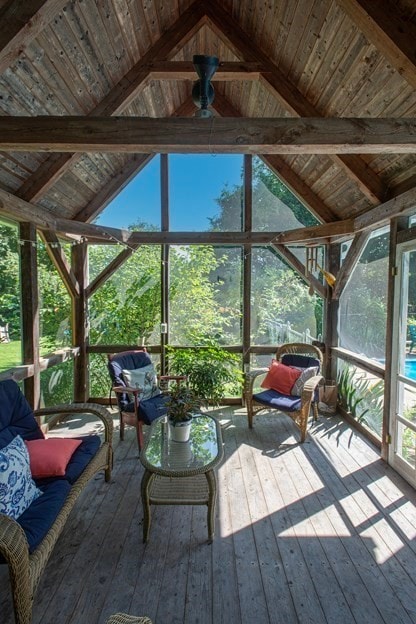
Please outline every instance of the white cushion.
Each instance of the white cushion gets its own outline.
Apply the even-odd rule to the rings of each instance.
[[[295,382],[291,390],[291,395],[296,396],[301,396],[303,389],[305,383],[311,378],[318,374],[318,367],[308,367],[310,368],[301,369],[301,374]]]
[[[131,370],[123,369],[122,373],[126,383],[129,387],[138,389],[139,393],[139,398],[142,400],[146,400],[162,393],[161,392],[157,384],[157,376],[153,364],[151,364],[140,368]]]
[[[16,519],[29,507],[32,502],[42,494],[33,480],[30,470],[30,463],[28,451],[22,438],[18,435],[5,447],[0,450],[0,512]]]

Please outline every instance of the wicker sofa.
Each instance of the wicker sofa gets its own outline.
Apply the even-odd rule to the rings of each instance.
[[[67,465],[63,476],[39,479],[34,479],[36,485],[42,492],[16,520],[0,512],[0,562],[8,565],[12,592],[16,624],[30,624],[32,617],[33,597],[40,578],[61,532],[78,496],[89,481],[99,470],[104,470],[106,482],[110,481],[112,464],[112,444],[113,422],[107,410],[101,406],[94,404],[76,404],[62,405],[33,412],[16,383],[12,380],[0,381],[0,454],[19,435],[25,442],[44,438],[35,416],[58,414],[60,421],[78,414],[86,414],[100,420],[104,426],[103,440],[97,435],[82,436],[80,445],[74,452]]]

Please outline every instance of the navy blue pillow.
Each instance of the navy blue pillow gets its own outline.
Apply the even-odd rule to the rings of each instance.
[[[11,380],[0,381],[0,449],[9,444],[18,434],[25,440],[42,439],[44,436],[33,414],[32,409],[15,381]]]

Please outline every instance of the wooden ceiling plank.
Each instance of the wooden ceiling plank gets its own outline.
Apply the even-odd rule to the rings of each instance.
[[[416,118],[395,119],[365,118],[269,118],[164,118],[160,119],[136,117],[85,117],[63,116],[31,117],[0,117],[0,151],[18,151],[152,153],[210,153],[214,151],[225,153],[278,154],[306,154],[403,153],[414,153],[416,145]]]
[[[40,230],[39,234],[46,244],[46,249],[49,256],[61,277],[68,292],[73,299],[79,296],[80,292],[80,286],[70,265],[61,246],[61,244],[57,236],[53,232]]]
[[[336,0],[339,5],[367,38],[403,77],[412,87],[416,88],[416,55],[414,43],[416,39],[416,25],[410,20],[404,19],[400,14],[395,3],[387,1],[381,2],[374,2],[374,0]]]
[[[30,2],[7,2],[0,12],[0,74],[4,72],[23,52],[33,39],[37,37],[42,30],[47,26],[57,13],[67,4],[67,0],[30,0]]]
[[[270,70],[266,73],[261,73],[261,81],[267,89],[271,89],[273,94],[277,97],[281,105],[292,114],[301,117],[319,117],[319,113],[315,108],[269,59],[253,42],[225,10],[213,0],[206,8],[208,18],[211,26],[219,37],[227,42],[239,56],[247,60],[260,62]],[[385,188],[378,176],[372,172],[369,167],[360,162],[359,156],[351,156],[345,160],[343,155],[333,155],[332,157],[351,179],[358,184],[361,191],[374,205],[383,200],[385,193]]]
[[[140,60],[119,82],[110,92],[89,114],[94,115],[115,115],[124,111],[141,89],[145,87],[149,78],[149,64],[156,60],[164,60],[169,56],[173,56],[180,47],[186,43],[201,26],[204,20],[204,13],[201,2],[197,0],[181,16],[175,23]],[[36,201],[46,194],[51,187],[80,157],[75,154],[63,154],[58,157],[53,156],[42,164],[39,168],[19,189],[17,193],[21,198],[27,201]]]

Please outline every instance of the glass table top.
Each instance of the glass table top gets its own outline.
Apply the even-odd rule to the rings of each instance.
[[[218,422],[210,416],[205,414],[199,414],[192,419],[189,441],[185,442],[177,442],[171,439],[170,426],[165,415],[153,422],[150,430],[148,439],[141,453],[140,457],[142,464],[153,472],[166,475],[173,474],[193,474],[205,472],[217,465],[223,456],[221,430]]]

